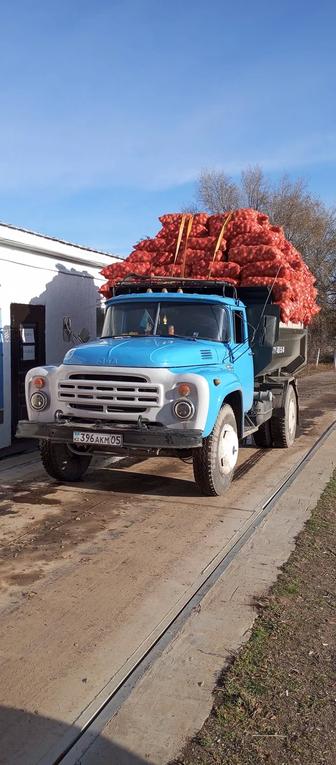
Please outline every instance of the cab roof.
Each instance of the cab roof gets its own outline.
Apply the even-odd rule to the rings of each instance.
[[[196,293],[166,292],[146,292],[140,293],[131,293],[123,294],[110,298],[106,301],[106,305],[128,302],[142,302],[146,301],[151,302],[180,302],[189,303],[193,302],[212,303],[218,303],[233,308],[245,308],[244,303],[238,299],[236,299],[226,296]]]

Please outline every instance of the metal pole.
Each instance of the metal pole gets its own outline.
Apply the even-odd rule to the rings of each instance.
[[[316,367],[318,367],[320,355],[320,347],[317,352],[316,365]]]

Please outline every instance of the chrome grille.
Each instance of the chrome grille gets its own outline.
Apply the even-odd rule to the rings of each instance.
[[[90,412],[113,413],[143,413],[148,408],[162,406],[163,391],[161,385],[153,385],[144,378],[135,376],[120,375],[116,374],[114,379],[112,374],[105,375],[99,374],[74,374],[58,382],[58,400],[67,404],[69,408]]]

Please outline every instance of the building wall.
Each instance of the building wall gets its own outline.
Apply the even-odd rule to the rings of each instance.
[[[16,303],[46,305],[46,364],[57,364],[61,362],[67,350],[78,343],[76,336],[84,327],[92,340],[96,337],[96,321],[97,307],[103,303],[98,288],[105,281],[99,273],[100,267],[90,265],[90,260],[97,260],[97,256],[91,255],[73,247],[71,255],[78,258],[77,262],[63,257],[55,252],[55,256],[26,251],[20,246],[16,249],[11,242],[9,247],[0,240],[0,297],[3,361],[3,424],[0,417],[0,448],[8,446],[11,440],[11,358],[10,335],[10,305]],[[69,339],[63,332],[63,317],[71,318],[73,336]],[[1,379],[0,381],[0,409],[1,407]],[[112,257],[106,262],[112,262]]]
[[[3,331],[2,327],[1,306],[0,309],[0,429],[2,425],[4,418],[4,383],[3,362]]]

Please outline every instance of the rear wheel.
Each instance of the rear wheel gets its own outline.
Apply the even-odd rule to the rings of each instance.
[[[202,494],[209,496],[218,496],[224,493],[231,481],[238,456],[239,445],[238,440],[236,419],[233,410],[229,405],[225,404],[220,411],[212,433],[204,439],[202,447],[194,450],[193,459],[193,468],[195,481]]]
[[[288,385],[284,406],[284,413],[279,417],[273,416],[271,420],[271,428],[273,444],[275,447],[282,448],[288,448],[292,446],[295,440],[297,428],[298,410],[297,397],[293,385]]]
[[[86,454],[74,454],[65,443],[53,443],[50,441],[42,440],[39,445],[41,458],[42,463],[46,471],[51,477],[61,481],[78,481],[84,474],[88,468],[91,461],[91,456]]]

